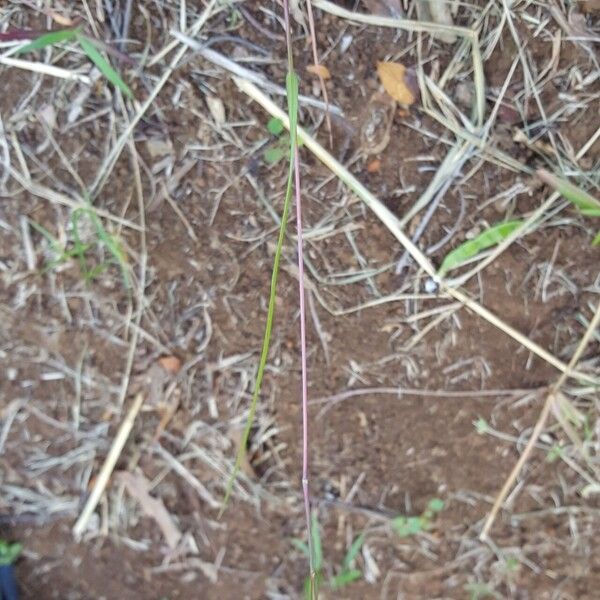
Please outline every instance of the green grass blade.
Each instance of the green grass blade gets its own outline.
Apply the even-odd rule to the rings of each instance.
[[[118,88],[129,98],[133,98],[133,93],[117,72],[103,56],[89,38],[77,33],[77,39],[81,47],[90,60],[95,64],[107,80],[111,82],[114,86]]]
[[[356,537],[345,556],[343,561],[342,568],[343,571],[347,571],[350,570],[350,566],[360,551],[365,539],[365,534],[363,533]]]
[[[16,54],[26,53],[45,48],[45,47],[74,39],[79,34],[79,28],[73,29],[65,29],[44,34],[16,51]]]
[[[345,571],[344,571],[330,579],[329,584],[332,589],[338,589],[348,584],[361,578],[363,573],[357,569],[350,569]]]
[[[592,245],[595,246],[599,245],[600,243],[600,231],[595,237],[593,241],[592,240]]]
[[[265,329],[260,359],[248,415],[236,457],[233,470],[227,482],[225,494],[219,516],[221,516],[226,508],[242,462],[246,454],[247,444],[256,413],[257,405],[268,357],[275,310],[276,291],[283,244],[286,233],[292,194],[294,167],[294,162],[290,159],[286,190],[279,232],[272,269],[269,299]],[[291,158],[296,141],[298,97],[298,81],[295,73],[288,73],[286,80],[288,92],[288,111],[290,123],[290,156]]]
[[[443,276],[449,271],[459,266],[483,250],[498,244],[523,224],[523,220],[513,220],[497,224],[484,231],[472,240],[466,241],[448,254],[445,258],[438,272],[438,276]]]
[[[321,539],[317,513],[314,510],[311,515],[311,532],[310,530],[313,554],[313,563],[314,571],[320,572],[323,566],[323,556]]]
[[[545,183],[556,190],[566,199],[576,206],[584,216],[595,217],[600,216],[600,201],[593,196],[578,187],[563,179],[543,169],[539,169],[537,172],[538,177]]]
[[[301,540],[295,538],[291,540],[291,544],[298,550],[308,558],[309,556],[309,548],[307,544]]]

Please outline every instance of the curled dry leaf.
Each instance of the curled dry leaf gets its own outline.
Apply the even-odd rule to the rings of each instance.
[[[307,67],[307,71],[324,79],[327,80],[331,79],[331,74],[328,68],[321,64],[316,65],[310,65]]]
[[[377,62],[377,71],[381,82],[386,92],[398,102],[404,105],[412,105],[416,99],[416,95],[411,88],[412,87],[406,67],[400,63],[390,62]]]

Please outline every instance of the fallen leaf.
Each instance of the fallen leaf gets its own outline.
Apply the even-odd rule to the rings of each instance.
[[[386,92],[393,98],[400,103],[406,105],[412,105],[415,101],[415,95],[411,89],[407,81],[407,70],[405,66],[400,63],[388,62],[377,62],[377,71],[382,84]]]
[[[161,499],[152,497],[149,492],[150,483],[141,473],[132,473],[123,471],[117,474],[118,478],[124,485],[130,495],[139,502],[141,508],[145,515],[151,518],[156,522],[162,533],[169,548],[172,549],[176,548],[182,534],[175,524]]]
[[[226,115],[224,105],[221,99],[218,97],[210,95],[207,95],[206,98],[207,105],[212,116],[216,124],[220,126],[224,124],[226,120]]]
[[[367,172],[370,173],[377,173],[380,171],[381,165],[381,160],[377,159],[375,159],[368,163],[367,168]]]
[[[173,355],[168,356],[164,356],[159,359],[158,362],[162,368],[171,374],[176,375],[180,370],[182,365],[180,359]]]
[[[331,75],[329,69],[325,65],[319,64],[317,65],[310,65],[307,67],[307,71],[313,74],[323,78],[325,80],[331,79]]]

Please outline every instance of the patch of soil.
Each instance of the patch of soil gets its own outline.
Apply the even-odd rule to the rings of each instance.
[[[301,497],[301,420],[296,277],[291,239],[284,253],[272,350],[244,471],[246,498],[237,493],[222,520],[185,480],[159,460],[153,446],[170,384],[179,401],[159,441],[220,501],[250,393],[263,331],[276,227],[257,195],[280,211],[286,167],[265,165],[259,151],[245,152],[264,137],[266,116],[202,59],[193,56],[163,90],[153,110],[136,131],[138,148],[151,177],[145,177],[148,258],[147,307],[142,320],[127,394],[152,387],[151,369],[159,357],[171,353],[192,366],[180,376],[163,376],[138,419],[116,469],[140,468],[188,541],[181,549],[168,550],[154,521],[137,510],[113,481],[99,507],[92,534],[76,544],[70,530],[122,418],[119,396],[137,306],[131,293],[124,290],[114,265],[88,286],[72,262],[43,274],[26,271],[19,217],[25,214],[58,236],[68,225],[68,210],[17,189],[1,208],[7,233],[0,238],[2,273],[0,338],[2,443],[0,482],[8,495],[0,503],[0,536],[22,540],[25,550],[16,567],[24,598],[300,598],[307,562],[289,541],[305,536]],[[324,223],[358,226],[307,241],[313,306],[309,320],[310,424],[310,485],[321,526],[327,576],[340,567],[349,542],[365,530],[367,542],[358,562],[366,577],[334,593],[324,587],[323,598],[465,598],[477,588],[512,598],[593,598],[600,582],[593,542],[598,525],[597,502],[580,498],[576,477],[563,463],[546,461],[550,448],[567,440],[559,429],[546,434],[493,530],[494,546],[478,542],[481,523],[522,450],[557,371],[463,307],[413,343],[418,313],[450,304],[442,298],[419,299],[420,281],[407,290],[416,297],[334,317],[323,305],[348,308],[396,291],[405,282],[390,270],[341,285],[339,280],[395,262],[402,252],[389,232],[335,181],[314,189],[330,174],[304,153],[306,229],[311,231]],[[596,295],[589,289],[597,275],[598,250],[590,247],[587,224],[570,208],[568,224],[550,224],[514,244],[466,288],[484,305],[561,360],[568,361]],[[368,173],[359,140],[365,105],[378,87],[373,65],[410,40],[390,30],[350,28],[354,40],[343,53],[337,45],[328,56],[330,99],[345,111],[346,126],[335,131],[336,144],[361,180],[399,216],[412,206],[447,153],[445,128],[418,109],[393,115],[391,138],[376,173]],[[511,211],[518,215],[538,206],[549,191],[539,187],[485,207],[484,201],[525,181],[523,176],[487,163],[457,190],[449,193],[418,244],[430,248],[457,222],[464,201],[467,215],[450,243],[431,255],[438,265],[450,247]],[[96,130],[109,128],[95,120],[64,132],[61,141],[86,184],[92,183],[103,152]],[[123,154],[98,200],[103,208],[135,222],[138,217],[129,157]],[[554,133],[578,150],[590,136],[589,116],[598,117],[596,96],[570,120],[561,121]],[[400,538],[390,525],[393,517],[421,515],[432,498],[443,498],[444,509],[419,536]],[[516,54],[507,31],[486,65],[487,82],[496,94]],[[256,124],[227,130],[227,146],[207,123],[206,93],[222,98],[229,121]],[[564,69],[588,60],[574,44],[561,52],[557,80],[544,92],[553,94],[569,85]],[[6,71],[9,91],[0,101],[3,116],[29,91],[31,83],[14,71]],[[504,122],[497,137],[517,159],[541,165],[544,159],[512,142],[515,124]],[[284,57],[284,47],[244,21],[235,33]],[[149,180],[166,185],[196,147],[195,162],[167,199]],[[147,141],[164,137],[173,144],[173,163],[166,167],[148,151]],[[320,41],[328,47],[343,25],[326,14],[319,21]],[[26,124],[14,133],[28,150],[40,143],[38,124]],[[449,48],[435,46],[430,66],[441,72],[452,60]],[[46,160],[68,192],[73,181],[53,152]],[[139,234],[125,228],[121,236],[134,257],[140,251]],[[543,63],[551,42],[529,39],[529,48]],[[298,65],[304,86],[309,86],[307,52]],[[131,35],[144,40],[141,16],[136,12]],[[280,63],[264,68],[273,81],[283,80]],[[158,12],[149,12],[152,30],[162,40]],[[584,159],[594,166],[600,155],[598,140]],[[336,401],[325,398],[361,388],[369,391]],[[43,237],[31,232],[35,249],[42,247]],[[89,102],[94,106],[105,101],[100,91]],[[485,422],[493,434],[477,432]]]

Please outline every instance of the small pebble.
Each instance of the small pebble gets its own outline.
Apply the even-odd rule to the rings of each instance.
[[[438,288],[438,283],[433,280],[433,279],[430,278],[426,280],[424,285],[424,289],[426,293],[433,294],[437,292]]]

